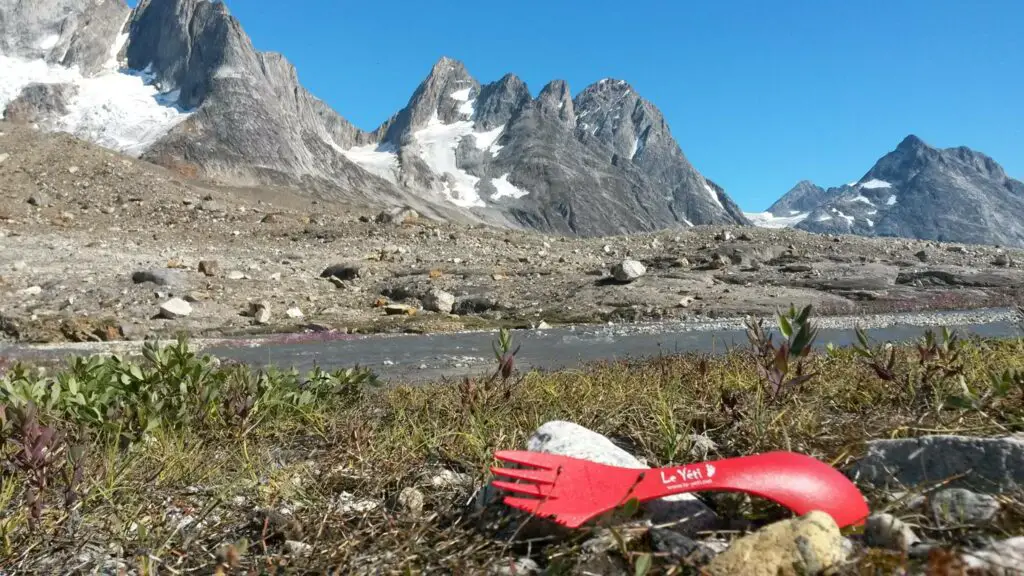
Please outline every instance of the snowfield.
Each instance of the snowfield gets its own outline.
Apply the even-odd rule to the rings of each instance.
[[[54,128],[119,152],[138,157],[191,114],[177,105],[177,91],[162,92],[153,85],[153,78],[147,73],[117,68],[116,55],[128,36],[121,34],[111,49],[112,59],[107,64],[108,69],[96,76],[84,77],[77,68],[69,68],[48,64],[42,60],[30,60],[0,55],[0,112],[5,111],[8,105],[19,96],[25,87],[33,83],[52,84],[71,84],[77,88],[77,93],[68,104],[67,113],[54,121]]]
[[[342,154],[348,159],[369,172],[393,183],[397,183],[397,177],[400,167],[396,152],[390,147],[372,144],[370,145],[354,147],[347,150],[341,150]]]
[[[464,137],[472,135],[478,148],[489,150],[495,154],[494,144],[503,128],[481,133],[473,132],[474,122],[467,120],[445,124],[440,121],[435,110],[434,115],[425,127],[413,133],[413,144],[416,155],[423,159],[430,170],[444,178],[442,193],[448,201],[462,208],[485,207],[487,204],[475,188],[481,179],[468,173],[457,166],[456,150]],[[508,182],[506,174],[500,178],[490,180],[497,190],[489,199],[496,200],[507,197],[520,198],[528,194],[528,191],[520,189]]]
[[[873,189],[886,188],[890,188],[891,184],[888,182],[876,179],[872,179],[868,181],[861,184],[860,185],[861,188]]]
[[[783,228],[795,226],[808,217],[810,213],[796,213],[789,216],[776,216],[769,212],[757,212],[753,213],[743,213],[755,226],[766,228]]]

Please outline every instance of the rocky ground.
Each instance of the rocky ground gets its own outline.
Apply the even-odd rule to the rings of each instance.
[[[371,207],[343,206],[293,190],[222,188],[190,180],[187,169],[176,172],[124,157],[62,134],[46,134],[0,122],[0,339],[31,342],[139,339],[185,332],[195,336],[333,330],[354,332],[447,331],[486,326],[722,318],[811,303],[823,314],[974,308],[1019,302],[1024,291],[1024,251],[906,240],[816,235],[792,230],[704,227],[646,235],[579,239],[492,228],[458,226],[393,212],[387,218]]]

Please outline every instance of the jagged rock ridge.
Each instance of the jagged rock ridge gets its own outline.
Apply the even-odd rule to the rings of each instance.
[[[12,119],[68,131],[153,161],[231,185],[286,185],[338,199],[384,205],[407,204],[428,215],[581,235],[626,233],[711,223],[749,223],[722,188],[701,175],[686,159],[658,109],[621,80],[603,79],[573,97],[565,81],[547,84],[534,99],[523,81],[511,74],[483,86],[456,59],[440,58],[403,109],[371,133],[355,127],[302,87],[295,68],[280,54],[258,52],[224,3],[205,0],[144,0],[132,11],[120,0],[46,0],[31,5],[15,0],[0,0],[0,57],[28,60],[45,59],[56,71],[46,78],[19,78],[15,93],[0,102]],[[126,111],[124,102],[109,102],[102,109],[120,111],[116,123],[90,121],[96,82],[130,82],[137,93],[130,105],[147,109]],[[131,117],[151,117],[145,128],[128,124]],[[78,76],[61,76],[67,67],[75,67]]]

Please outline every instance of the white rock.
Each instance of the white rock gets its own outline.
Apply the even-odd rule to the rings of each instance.
[[[445,314],[450,314],[456,301],[455,296],[445,291],[437,289],[432,289],[422,299],[423,306],[427,310],[438,312]]]
[[[994,543],[985,550],[971,552],[963,554],[962,558],[969,569],[989,570],[984,574],[1003,575],[1019,575],[1021,567],[1024,566],[1024,537],[1017,536]]]
[[[539,566],[533,559],[526,557],[522,557],[517,559],[510,565],[503,561],[492,569],[491,574],[498,576],[526,576],[540,574],[541,571]]]
[[[296,319],[304,316],[301,310],[297,307],[293,307],[286,310],[286,315],[290,318]]]
[[[641,277],[646,274],[646,268],[640,261],[626,259],[612,268],[612,274],[617,281],[622,282],[631,282]]]
[[[33,296],[41,294],[42,290],[40,286],[36,285],[20,290],[19,294]]]
[[[187,317],[192,313],[192,306],[186,301],[180,298],[173,298],[160,305],[160,316],[164,318],[173,319]]]
[[[864,533],[865,542],[870,546],[906,551],[919,542],[920,540],[910,527],[900,519],[888,513],[871,514],[865,522]]]
[[[381,506],[378,501],[363,499],[358,499],[352,494],[348,492],[341,492],[336,499],[336,508],[339,513],[365,513],[376,509]]]
[[[285,545],[288,549],[291,555],[297,557],[304,557],[310,554],[312,550],[312,545],[300,541],[286,540]]]
[[[434,488],[443,489],[450,489],[471,486],[473,482],[472,478],[468,475],[456,472],[452,470],[443,469],[434,474],[430,479],[430,483]]]
[[[538,428],[527,441],[527,450],[546,453],[558,454],[631,469],[650,469],[635,457],[617,446],[604,436],[572,422],[562,421],[550,421]],[[687,519],[672,529],[688,533],[711,528],[718,523],[718,516],[693,494],[684,493],[642,503],[642,508],[655,524],[672,522]]]
[[[27,263],[24,261],[17,261],[12,265],[12,269],[16,271],[20,271],[25,269],[27,267]]]
[[[271,313],[268,304],[264,301],[250,303],[249,313],[253,318],[256,324],[264,325],[270,322],[271,318]]]
[[[240,280],[245,278],[245,274],[240,271],[234,270],[227,273],[227,278],[233,280]]]

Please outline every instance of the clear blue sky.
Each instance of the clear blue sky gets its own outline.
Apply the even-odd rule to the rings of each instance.
[[[524,80],[535,95],[549,79],[567,79],[574,94],[605,76],[626,80],[662,110],[681,148],[698,170],[723,186],[744,210],[761,210],[803,178],[828,187],[857,179],[910,132],[938,147],[966,145],[992,156],[1014,177],[1024,180],[1024,0],[744,0],[698,1],[519,0],[502,2],[397,0],[227,1],[258,49],[280,51],[297,66],[302,83],[358,127],[371,130],[407,103],[414,90],[442,54],[461,60],[483,84],[512,71]]]

